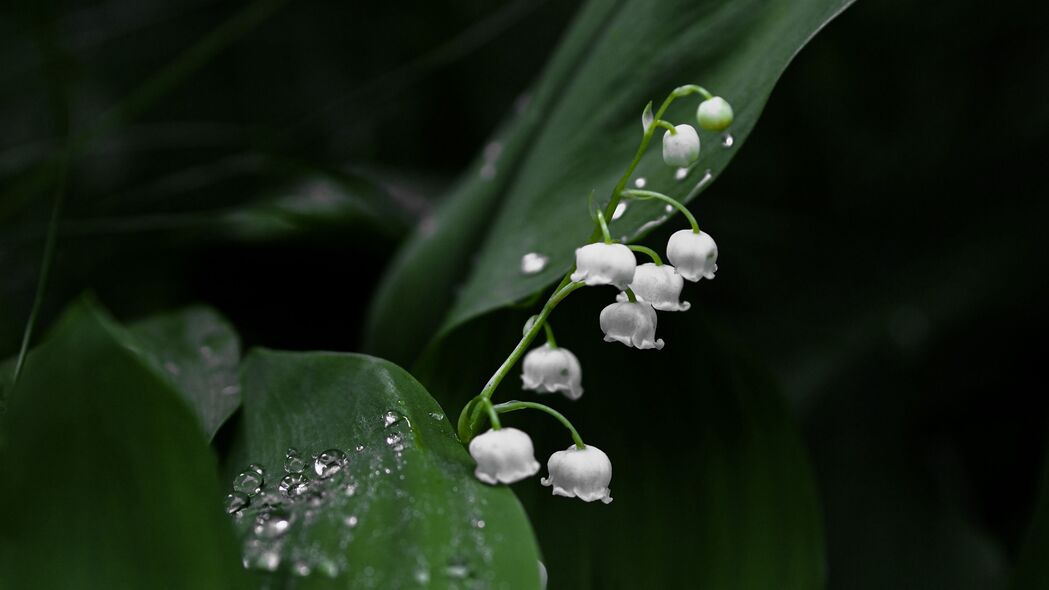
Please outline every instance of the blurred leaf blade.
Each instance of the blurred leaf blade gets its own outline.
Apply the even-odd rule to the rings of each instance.
[[[679,198],[704,191],[719,176],[752,129],[778,77],[801,47],[821,28],[850,4],[849,0],[700,3],[670,0],[653,3],[638,1],[615,4],[595,1],[584,8],[536,89],[537,102],[526,106],[521,118],[532,117],[532,124],[517,124],[486,147],[480,166],[471,168],[436,217],[406,245],[386,277],[373,304],[368,339],[371,350],[404,363],[414,359],[427,342],[470,319],[523,298],[555,282],[571,264],[574,248],[586,240],[593,227],[586,212],[586,195],[594,188],[603,200],[624,169],[639,138],[637,115],[648,100],[659,99],[679,84],[700,83],[732,102],[736,112],[731,149],[722,149],[720,135],[701,132],[704,147],[699,161],[682,180],[658,158],[658,147],[643,160],[635,175],[646,178],[647,186]],[[660,205],[636,202],[613,227],[614,236],[634,240],[668,218]],[[697,101],[679,100],[665,118],[675,122],[693,122]],[[528,275],[521,273],[521,256],[532,251],[551,258],[543,271]],[[426,300],[409,311],[405,303],[414,299],[425,288]]]
[[[310,493],[324,493],[313,509],[301,503],[288,503],[292,524],[281,544],[264,549],[279,552],[279,564],[269,576],[297,587],[406,587],[417,585],[538,588],[538,553],[528,519],[508,488],[487,486],[473,478],[473,462],[456,438],[441,408],[409,374],[384,360],[362,355],[329,353],[298,353],[257,350],[248,355],[243,372],[244,410],[242,437],[243,459],[263,466],[267,480],[281,478],[287,449],[294,448],[305,458],[335,448],[348,454],[348,463],[334,479],[310,479]],[[242,528],[246,544],[257,543],[248,518]],[[276,482],[269,481],[262,494],[275,491]],[[261,511],[250,505],[244,511],[253,516]],[[304,578],[298,571],[314,572]]]
[[[232,532],[221,511],[215,464],[197,421],[173,387],[127,347],[120,327],[88,300],[73,305],[53,329],[47,341],[32,352],[17,390],[9,398],[5,446],[0,453],[6,484],[0,498],[5,524],[1,537],[4,580],[12,587],[63,588],[149,587],[160,580],[169,588],[243,588],[244,577]]]
[[[195,412],[209,440],[240,405],[238,373],[240,358],[240,344],[238,335],[224,318],[211,308],[198,306],[146,318],[129,326],[129,331],[135,341],[133,345],[160,374],[164,375]]]

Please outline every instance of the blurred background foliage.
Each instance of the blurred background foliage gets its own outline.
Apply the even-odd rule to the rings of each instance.
[[[703,568],[712,550],[674,522],[704,522],[724,534],[762,505],[749,530],[790,531],[815,547],[798,559],[822,562],[830,588],[1000,588],[1040,586],[1049,556],[1045,503],[1032,529],[1045,460],[1047,407],[1039,362],[1047,317],[1044,139],[1049,128],[1047,6],[1008,0],[989,9],[976,3],[920,4],[892,0],[857,3],[813,40],[782,77],[746,147],[694,206],[718,240],[723,259],[717,280],[688,291],[698,317],[661,323],[669,354],[619,360],[624,352],[594,345],[599,297],[580,297],[555,325],[585,357],[635,366],[630,379],[586,373],[587,395],[572,415],[595,442],[607,440],[616,468],[614,513],[548,498],[542,489],[514,486],[531,514],[555,587],[610,587],[617,566],[628,580],[655,569]],[[0,16],[0,357],[15,353],[33,297],[52,199],[48,184],[64,139],[107,121],[70,166],[58,250],[40,321],[45,327],[76,294],[90,289],[123,321],[201,301],[216,307],[240,334],[244,346],[360,351],[370,295],[399,244],[423,221],[536,79],[580,2],[257,3],[240,7],[213,2],[113,2],[15,2]],[[472,322],[423,359],[396,359],[417,374],[448,412],[484,381],[529,312],[506,309]],[[761,495],[769,491],[819,500],[799,525]],[[703,483],[754,480],[759,499],[722,498]],[[202,46],[186,60],[177,57],[225,20],[236,34],[227,47]],[[679,468],[680,489],[644,488],[645,469]],[[728,466],[704,464],[704,452],[728,441],[744,441]],[[791,540],[751,539],[759,554],[795,559]],[[523,419],[544,453],[562,445],[544,422]],[[750,399],[750,415],[774,418],[734,422],[724,405]],[[799,465],[773,477],[763,463]],[[662,228],[644,242],[661,245],[672,228]]]

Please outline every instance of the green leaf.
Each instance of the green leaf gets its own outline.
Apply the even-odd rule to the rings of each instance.
[[[847,0],[800,2],[778,0],[719,3],[678,0],[636,0],[618,3],[595,0],[583,9],[538,85],[530,105],[486,149],[486,155],[469,171],[431,222],[424,225],[399,255],[375,298],[368,337],[372,351],[408,363],[438,332],[445,334],[465,321],[523,298],[555,282],[572,265],[574,248],[586,241],[594,226],[586,213],[587,194],[593,189],[604,200],[629,162],[641,136],[637,120],[646,102],[661,99],[678,84],[699,83],[730,101],[736,111],[732,149],[721,148],[721,136],[701,131],[703,146],[699,162],[681,182],[661,161],[657,140],[637,171],[648,187],[681,199],[697,187],[704,191],[722,172],[751,131],[775,83],[794,55],[816,32],[851,3]],[[634,203],[613,226],[614,236],[636,239],[666,219],[661,203]],[[664,118],[676,123],[694,122],[697,98],[678,100]],[[528,276],[521,273],[521,257],[531,251],[550,257],[545,270]],[[718,225],[707,225],[701,213],[700,223],[717,236]]]
[[[232,532],[222,513],[215,463],[195,417],[171,385],[125,345],[126,335],[99,309],[83,299],[69,310],[52,330],[49,339],[31,354],[17,389],[10,395],[6,424],[6,441],[0,455],[4,484],[0,489],[0,561],[3,586],[11,588],[216,588],[242,587],[243,573]]]
[[[541,398],[571,419],[586,442],[605,450],[613,462],[612,504],[597,506],[556,497],[532,480],[514,485],[532,519],[550,576],[550,588],[694,588],[807,589],[823,587],[825,575],[822,523],[813,472],[795,424],[766,371],[708,324],[698,312],[660,314],[658,336],[667,340],[663,351],[641,351],[602,341],[596,315],[611,290],[589,289],[569,298],[555,314],[558,344],[573,351],[582,363],[584,395],[575,403],[553,394]],[[430,350],[416,373],[448,408],[458,407],[481,386],[519,336],[524,314],[501,312],[470,323]],[[532,436],[539,458],[572,444],[565,430],[546,416],[517,412],[503,417],[503,425],[521,428]],[[535,399],[533,392],[520,391],[519,366],[502,384],[494,399]]]
[[[515,496],[506,488],[486,486],[473,478],[473,462],[457,439],[442,410],[417,381],[400,368],[371,356],[329,353],[295,353],[260,350],[249,354],[243,370],[244,409],[241,440],[244,463],[260,463],[265,471],[264,491],[239,516],[248,562],[262,569],[274,569],[278,584],[287,584],[308,570],[309,575],[296,581],[296,587],[395,588],[416,586],[538,588],[538,553],[529,523]],[[269,539],[254,532],[255,520],[264,510],[260,499],[276,492],[288,448],[298,450],[307,461],[310,500],[283,500],[276,513],[291,519],[287,532]],[[312,473],[310,456],[334,448],[347,454],[349,463],[332,478],[322,479]]]
[[[162,374],[187,401],[196,414],[209,438],[213,437],[219,428],[240,405],[238,370],[240,358],[240,345],[238,336],[231,326],[215,310],[205,307],[191,307],[185,309],[148,318],[131,325],[129,331],[136,341],[135,349]]]

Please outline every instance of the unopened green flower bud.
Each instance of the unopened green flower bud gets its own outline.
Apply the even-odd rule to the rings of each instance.
[[[721,97],[716,96],[701,102],[697,110],[697,119],[698,123],[704,130],[716,132],[722,131],[730,126],[734,119],[733,109],[730,104]]]

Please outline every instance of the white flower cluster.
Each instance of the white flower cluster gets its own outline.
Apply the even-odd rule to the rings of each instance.
[[[700,230],[690,212],[674,199],[653,191],[627,190],[613,198],[661,199],[684,212],[693,227],[675,232],[666,244],[667,264],[651,249],[612,242],[603,214],[597,214],[604,240],[579,247],[575,252],[575,267],[538,316],[534,316],[525,327],[525,338],[504,366],[508,369],[543,325],[548,340],[523,356],[522,388],[540,393],[560,393],[570,400],[577,400],[583,395],[581,363],[572,352],[556,344],[548,319],[553,306],[576,287],[611,285],[619,290],[616,300],[600,311],[599,324],[606,342],[619,342],[634,349],[662,349],[665,341],[656,338],[657,312],[687,312],[692,304],[680,299],[684,282],[715,278],[718,249],[710,235]],[[542,485],[551,487],[554,495],[611,503],[610,486],[612,468],[608,456],[598,448],[585,444],[565,417],[550,408],[533,402],[510,402],[496,406],[489,399],[505,372],[502,367],[476,401],[485,404],[493,428],[471,439],[474,418],[482,407],[467,405],[460,420],[460,437],[469,441],[469,450],[477,464],[475,476],[487,484],[512,483],[535,475],[540,469],[530,437],[519,429],[501,428],[497,413],[527,407],[544,411],[559,419],[572,433],[575,445],[553,454],[547,462],[549,476],[541,479]],[[707,97],[697,109],[697,123],[706,131],[722,131],[733,122],[732,107],[725,101],[694,85],[677,88],[656,115],[648,105],[642,118],[645,131],[644,147],[657,125],[668,129],[663,137],[663,160],[667,165],[681,168],[693,165],[699,157],[700,141],[696,129],[686,124],[674,126],[659,118],[673,98],[699,92]],[[634,250],[648,254],[653,261],[638,265]],[[620,184],[620,188],[634,169],[632,165]],[[462,424],[471,425],[464,432]]]
[[[566,450],[555,452],[547,463],[549,477],[541,479],[542,485],[552,487],[554,495],[579,498],[587,502],[599,500],[606,504],[612,501],[609,486],[611,479],[612,466],[608,456],[596,447],[587,445],[583,449],[573,445]],[[531,440],[526,433],[512,427],[504,427],[497,430],[491,429],[471,440],[468,449],[477,463],[475,475],[481,481],[490,484],[516,482],[535,475],[540,467],[534,456],[534,448]]]

